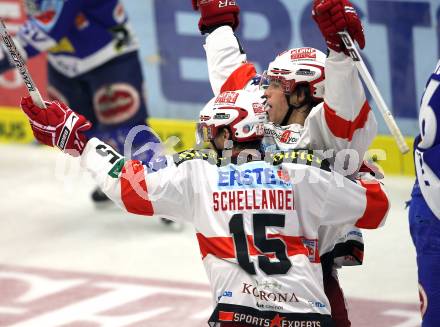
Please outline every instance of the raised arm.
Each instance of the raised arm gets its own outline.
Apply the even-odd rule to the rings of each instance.
[[[46,102],[47,109],[42,109],[34,105],[31,98],[24,98],[21,103],[21,107],[29,119],[35,137],[41,143],[53,147],[57,147],[64,152],[72,156],[81,157],[81,166],[90,173],[104,193],[116,204],[124,210],[130,213],[147,216],[158,215],[171,219],[192,221],[194,208],[191,206],[194,188],[191,183],[191,170],[188,164],[177,166],[172,160],[167,167],[153,173],[147,173],[147,168],[138,160],[129,160],[117,152],[110,146],[96,138],[88,139],[83,133],[91,128],[91,123],[83,116],[76,113],[61,102]]]
[[[210,83],[214,94],[217,95],[224,91],[230,91],[242,89],[256,73],[254,66],[246,62],[246,55],[240,44],[238,39],[234,33],[239,24],[239,14],[240,10],[236,1],[226,0],[200,1],[196,0],[192,0],[193,8],[200,11],[199,29],[203,35],[208,33],[204,47],[206,53]]]
[[[358,73],[354,63],[348,54],[338,34],[339,31],[347,30],[355,41],[356,40],[361,48],[365,47],[365,42],[362,25],[356,12],[351,3],[346,0],[327,0],[319,1],[315,0],[313,7],[313,16],[329,48],[329,53],[325,65],[325,86],[324,101],[320,106],[321,110],[312,112],[310,119],[315,123],[320,125],[320,128],[311,129],[311,133],[318,132],[327,149],[333,149],[337,151],[344,149],[355,149],[360,157],[359,166],[366,151],[377,132],[377,122],[369,105]]]
[[[176,166],[171,159],[166,167],[155,172],[147,172],[147,168],[139,160],[128,160],[118,153],[110,146],[96,138],[92,138],[87,143],[81,157],[81,166],[89,172],[102,190],[109,198],[125,211],[138,215],[149,216],[157,215],[174,220],[192,221],[194,214],[192,205],[194,188],[191,183],[191,168],[187,165]]]

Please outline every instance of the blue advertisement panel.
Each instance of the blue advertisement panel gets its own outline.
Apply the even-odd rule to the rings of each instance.
[[[362,55],[381,92],[403,131],[407,135],[417,135],[417,119],[419,100],[423,92],[425,84],[440,55],[440,0],[353,0],[354,4],[362,18],[367,42]],[[213,96],[209,84],[203,45],[205,37],[200,35],[197,26],[199,14],[193,11],[189,0],[163,0],[159,1],[147,0],[141,1],[125,0],[125,4],[140,42],[150,112],[152,116],[164,118],[196,119],[203,104]],[[248,56],[248,60],[254,62],[260,70],[264,70],[277,53],[292,47],[311,46],[325,51],[325,44],[311,16],[311,0],[238,0],[241,7],[241,23],[237,33]],[[386,126],[379,117],[380,133],[387,133]]]

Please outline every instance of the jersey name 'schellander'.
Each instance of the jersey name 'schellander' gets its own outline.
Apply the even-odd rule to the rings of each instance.
[[[211,160],[209,155],[194,151],[176,155],[177,161],[169,157],[165,168],[151,173],[138,161],[128,161],[94,137],[88,143],[81,157],[81,165],[89,171],[102,189],[115,203],[128,212],[149,216],[155,215],[194,224],[203,262],[210,282],[215,309],[210,319],[211,322],[238,321],[274,321],[281,318],[288,322],[310,321],[318,325],[330,320],[330,308],[322,286],[322,273],[317,246],[318,228],[322,225],[351,223],[363,228],[375,228],[382,224],[388,209],[387,197],[377,182],[352,181],[314,165],[313,156],[305,155],[303,164],[280,161],[275,165],[270,160],[251,161],[239,165]],[[288,158],[294,155],[284,153],[278,157]],[[340,214],[340,207],[344,207],[344,215]],[[314,261],[310,258],[312,251],[315,256]]]

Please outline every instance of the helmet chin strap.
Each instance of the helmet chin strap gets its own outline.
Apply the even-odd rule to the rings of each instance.
[[[294,110],[297,110],[303,107],[307,102],[307,100],[306,100],[299,104],[291,104],[290,101],[290,95],[286,95],[285,94],[288,105],[288,108],[286,113],[281,124],[281,126],[285,126],[288,125],[288,122]],[[312,105],[310,105],[308,109],[309,111],[313,105]]]
[[[291,115],[295,109],[299,109],[302,105],[296,105],[290,104],[290,95],[286,95],[286,99],[288,104],[288,108],[286,113],[284,117],[282,123],[281,121],[281,126],[285,126],[288,125],[288,121],[289,121]]]

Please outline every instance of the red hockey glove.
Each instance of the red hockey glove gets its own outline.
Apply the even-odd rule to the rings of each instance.
[[[314,0],[313,6],[312,15],[325,39],[328,47],[338,52],[344,51],[345,48],[338,34],[336,33],[347,30],[350,35],[358,44],[361,49],[363,49],[365,45],[365,41],[362,24],[352,4],[347,0]]]
[[[64,152],[74,156],[79,156],[82,152],[87,142],[87,138],[83,133],[93,126],[84,116],[77,114],[63,103],[55,102],[45,102],[47,109],[42,109],[35,105],[30,97],[26,97],[21,99],[21,107],[29,119],[34,136],[39,142],[52,147],[56,146]]]
[[[239,13],[240,9],[238,5],[235,0],[192,0],[192,3],[194,10],[200,10],[201,16],[198,26],[200,31],[204,34],[210,31],[211,28],[223,25],[227,25],[231,26],[234,30],[238,27],[239,23]]]

